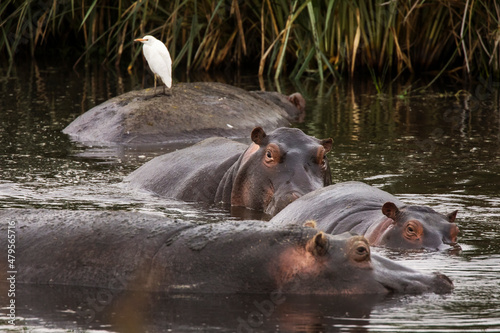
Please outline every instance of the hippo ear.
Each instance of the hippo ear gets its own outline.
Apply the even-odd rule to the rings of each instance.
[[[310,220],[306,221],[303,225],[305,227],[309,227],[315,229],[316,229],[317,225],[315,220]]]
[[[452,212],[447,215],[447,218],[450,223],[453,223],[455,221],[458,211],[459,210],[456,210]]]
[[[313,238],[308,241],[306,247],[306,251],[310,253],[315,256],[322,256],[326,254],[327,253],[328,245],[328,240],[326,236],[323,232],[318,232]]]
[[[294,93],[287,97],[290,102],[295,105],[297,109],[301,111],[305,111],[306,102],[302,95],[299,93]]]
[[[333,143],[333,139],[331,138],[327,138],[329,139],[324,139],[320,141],[320,143],[325,149],[325,153],[331,151]]]
[[[258,145],[261,145],[263,141],[263,140],[266,136],[266,134],[264,130],[260,127],[257,127],[253,129],[251,133],[251,137],[252,141]]]
[[[383,205],[382,209],[382,213],[386,216],[394,220],[396,220],[396,216],[399,212],[399,210],[395,204],[391,202],[387,202]]]

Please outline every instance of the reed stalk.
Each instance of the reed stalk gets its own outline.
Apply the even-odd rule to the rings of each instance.
[[[164,2],[153,0],[132,1],[88,0],[5,0],[0,3],[0,58],[14,62],[44,54],[72,56],[76,64],[100,59],[107,64],[135,66],[140,55],[140,45],[133,43],[133,39],[149,33],[166,42],[174,61],[174,67],[182,66],[188,71],[209,70],[230,66],[252,66],[260,76],[266,73],[276,78],[285,75],[298,79],[305,75],[314,76],[321,80],[331,77],[338,78],[346,74],[352,75],[365,70],[370,73],[386,73],[389,68],[397,73],[429,71],[439,73],[463,71],[465,75],[500,75],[500,5],[496,1],[480,0],[455,1],[451,0],[349,0],[306,1],[290,0],[179,0]]]

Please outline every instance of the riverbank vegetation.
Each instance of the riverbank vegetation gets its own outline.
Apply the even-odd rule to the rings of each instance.
[[[310,1],[288,0],[176,0],[163,2],[151,0],[134,1],[60,0],[5,0],[0,5],[0,57],[15,63],[29,56],[58,55],[73,59],[77,65],[99,58],[107,64],[134,66],[141,50],[140,43],[134,44],[133,39],[149,33],[166,42],[176,66],[181,66],[188,71],[216,69],[241,66],[254,69],[255,73],[277,77],[285,74],[295,79],[309,74],[319,78],[340,77],[364,71],[380,75],[389,71],[396,74],[404,72],[413,73],[430,72],[435,74],[452,73],[480,76],[500,76],[500,5],[497,1],[481,0],[407,0],[403,1],[389,0]]]

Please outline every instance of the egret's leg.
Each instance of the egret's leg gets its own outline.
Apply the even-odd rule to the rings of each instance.
[[[154,95],[156,95],[156,90],[157,76],[158,75],[154,74]]]

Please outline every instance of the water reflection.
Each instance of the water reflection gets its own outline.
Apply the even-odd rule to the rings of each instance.
[[[418,269],[429,271],[440,271],[453,279],[456,288],[451,295],[426,295],[406,297],[368,298],[289,297],[268,316],[253,317],[254,331],[362,331],[500,331],[500,191],[500,107],[498,85],[484,80],[466,87],[444,82],[416,95],[407,92],[425,84],[412,82],[387,83],[382,93],[378,93],[370,79],[349,83],[287,82],[259,81],[253,76],[223,73],[216,77],[201,73],[199,77],[177,77],[178,81],[215,80],[253,89],[280,90],[287,95],[299,90],[308,101],[306,121],[298,126],[311,136],[334,138],[334,147],[330,155],[334,182],[353,180],[363,181],[392,193],[408,204],[428,205],[441,213],[458,209],[459,241],[463,250],[458,253],[444,251],[435,253],[417,252],[404,255],[380,249],[374,250]],[[128,147],[83,147],[71,141],[60,131],[80,114],[97,104],[124,92],[152,85],[152,77],[141,71],[128,74],[125,69],[109,70],[97,65],[75,71],[63,64],[40,63],[10,70],[0,69],[0,208],[27,207],[84,210],[111,210],[140,211],[178,219],[217,222],[230,218],[229,210],[163,199],[147,193],[133,192],[119,185],[123,177],[153,157],[181,147],[170,146]],[[88,324],[76,314],[78,305],[97,290],[75,288],[21,286],[19,298],[26,326],[35,329],[83,329],[91,331],[129,331],[135,329],[154,331],[234,331],[257,310],[256,304],[266,304],[266,297],[251,295],[194,295],[173,297],[159,294],[137,295],[121,295],[96,314],[96,320]],[[263,218],[253,212],[234,210],[231,214],[245,218]],[[0,299],[3,305],[6,295],[2,294]]]
[[[315,332],[329,330],[335,327],[361,332],[365,331],[370,322],[370,315],[374,307],[383,308],[394,301],[380,296],[340,296],[334,297],[281,295],[279,300],[273,300],[267,295],[230,294],[226,295],[194,295],[186,294],[170,295],[158,293],[130,292],[93,288],[62,286],[22,286],[16,300],[25,305],[17,311],[26,323],[37,324],[46,328],[56,328],[86,330],[109,330],[119,332],[187,332],[191,331],[250,332],[282,331],[289,332]]]

